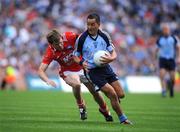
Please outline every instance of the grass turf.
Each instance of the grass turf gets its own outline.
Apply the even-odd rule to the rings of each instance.
[[[85,121],[81,121],[79,118],[79,112],[75,103],[74,96],[73,98],[72,93],[66,93],[54,91],[36,91],[26,92],[4,91],[0,91],[0,132],[29,132],[33,131],[42,132],[83,132],[180,132],[180,93],[176,93],[174,98],[168,98],[170,97],[163,98],[157,94],[127,94],[125,99],[123,99],[121,104],[125,113],[134,124],[133,126],[126,126],[120,124],[117,117],[115,113],[112,109],[107,98],[105,98],[108,105],[114,118],[114,123],[109,123],[105,122],[104,118],[98,111],[98,107],[89,93],[84,93],[83,96],[86,100],[88,115],[88,119]]]

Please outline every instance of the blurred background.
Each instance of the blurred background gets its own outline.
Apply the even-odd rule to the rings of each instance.
[[[111,35],[118,54],[118,57],[116,61],[111,64],[113,68],[120,78],[123,78],[129,76],[157,76],[157,70],[158,61],[152,56],[155,54],[156,40],[160,33],[160,24],[167,21],[170,25],[172,33],[180,37],[180,0],[0,0],[0,83],[6,74],[10,75],[9,83],[13,89],[18,89],[23,90],[30,87],[28,79],[37,78],[37,70],[40,64],[44,52],[47,46],[47,44],[45,36],[51,29],[56,28],[61,32],[72,31],[79,33],[83,32],[86,28],[86,17],[91,12],[97,12],[101,17],[101,28],[107,31]],[[49,76],[58,75],[58,64],[53,62],[47,72]],[[180,89],[180,75],[177,71],[176,76],[176,90]]]

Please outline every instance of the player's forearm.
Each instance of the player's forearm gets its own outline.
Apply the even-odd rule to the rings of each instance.
[[[74,61],[79,64],[81,60],[80,59],[79,57],[75,56],[73,56]]]
[[[39,77],[45,82],[47,83],[49,80],[49,79],[45,72],[41,69],[39,69],[38,72]]]
[[[41,63],[38,70],[38,74],[41,79],[45,82],[47,83],[49,80],[49,79],[45,72],[48,67],[48,64]]]

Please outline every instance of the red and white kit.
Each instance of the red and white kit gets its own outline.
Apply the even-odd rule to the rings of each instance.
[[[49,65],[53,60],[58,62],[60,66],[60,68],[59,73],[62,78],[65,78],[66,76],[67,73],[68,75],[71,71],[72,73],[74,72],[76,73],[80,71],[82,75],[82,67],[78,64],[74,62],[73,57],[73,50],[74,52],[76,37],[77,39],[78,35],[72,32],[65,32],[63,35],[64,50],[59,51],[55,49],[51,46],[49,45],[43,57],[42,62]]]

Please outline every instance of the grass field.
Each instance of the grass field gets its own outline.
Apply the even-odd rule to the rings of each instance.
[[[116,115],[111,108],[111,112],[113,116],[115,121],[112,123],[106,123],[104,119],[98,111],[98,107],[93,100],[89,93],[83,94],[87,104],[88,118],[86,121],[82,121],[79,119],[79,115],[77,107],[75,104],[75,101],[71,93],[65,93],[54,91],[38,91],[28,92],[0,91],[0,132],[29,132],[33,131],[42,132],[180,132],[180,93],[176,93],[175,98],[161,98],[161,96],[157,94],[127,94],[126,98],[122,100],[122,105],[124,110],[126,114],[129,118],[134,124],[133,126],[129,126],[121,125],[120,124]],[[106,99],[110,108],[109,101]]]

